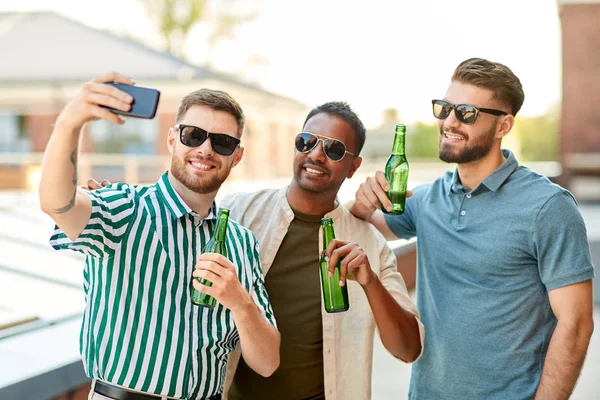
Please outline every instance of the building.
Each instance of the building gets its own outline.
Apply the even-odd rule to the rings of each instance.
[[[560,18],[562,27],[562,106],[560,131],[561,153],[561,161],[563,168],[561,184],[572,190],[579,200],[600,200],[600,108],[596,105],[600,104],[600,50],[600,0],[558,0]]]
[[[113,70],[134,78],[139,86],[152,87],[162,91],[157,116],[153,120],[131,119],[123,126],[117,126],[104,121],[95,122],[88,127],[82,146],[83,153],[113,153],[117,156],[88,158],[90,169],[81,171],[80,176],[105,176],[114,180],[153,181],[166,166],[167,156],[166,137],[169,128],[174,125],[177,106],[184,95],[198,88],[207,87],[226,91],[242,104],[247,120],[242,143],[246,150],[243,160],[232,172],[232,179],[269,179],[287,175],[291,172],[293,140],[309,110],[307,106],[299,102],[264,90],[227,75],[197,66],[124,37],[96,29],[51,12],[0,14],[0,120],[0,188],[24,188],[28,167],[38,165],[52,130],[52,125],[58,113],[74,95],[82,83]],[[103,165],[104,169],[91,169]]]

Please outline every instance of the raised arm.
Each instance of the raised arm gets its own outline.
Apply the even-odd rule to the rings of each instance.
[[[130,110],[132,98],[127,94],[105,83],[107,82],[134,83],[131,79],[115,73],[104,76],[93,80],[84,84],[77,95],[62,111],[57,119],[50,139],[46,148],[42,165],[39,193],[40,206],[43,211],[48,214],[71,240],[76,239],[89,221],[92,210],[91,201],[88,193],[77,186],[77,163],[81,130],[85,123],[98,119],[104,119],[119,124],[125,123],[119,116],[100,106],[102,105],[125,111]]]
[[[348,207],[352,213],[359,218],[367,221],[374,225],[384,236],[388,240],[394,240],[399,239],[392,231],[386,222],[383,212],[380,209],[381,206],[391,209],[391,203],[384,191],[390,187],[382,171],[377,171],[375,177],[368,177],[366,181],[360,185],[355,196],[355,202]],[[412,193],[408,190],[407,197],[410,197]]]

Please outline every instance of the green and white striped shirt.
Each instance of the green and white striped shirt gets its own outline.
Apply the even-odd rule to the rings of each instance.
[[[120,183],[89,193],[92,200],[92,214],[87,225],[76,241],[71,241],[60,229],[56,229],[50,241],[54,249],[71,249],[85,254],[84,287],[86,306],[80,336],[80,352],[88,376],[140,391],[180,398],[201,399],[221,392],[229,354],[239,342],[239,336],[230,311],[219,304],[213,309],[194,306],[190,299],[192,273],[203,247],[208,241],[216,223],[215,204],[204,220],[186,205],[170,184],[166,172],[157,183],[149,186],[136,186]],[[265,288],[256,239],[251,231],[230,220],[226,245],[230,260],[236,265],[241,283],[249,292],[267,320],[275,327],[275,321]]]

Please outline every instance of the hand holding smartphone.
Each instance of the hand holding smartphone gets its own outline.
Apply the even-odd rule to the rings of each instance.
[[[154,89],[119,83],[108,82],[107,85],[113,86],[121,91],[127,93],[133,97],[130,110],[126,112],[105,106],[101,106],[116,114],[138,118],[152,119],[155,116],[160,96],[160,92],[158,90]]]

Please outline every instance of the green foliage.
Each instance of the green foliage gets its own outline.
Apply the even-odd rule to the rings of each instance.
[[[556,161],[559,157],[559,114],[557,106],[553,106],[547,110],[545,114],[532,117],[517,117],[513,130],[517,137],[520,144],[521,155],[522,161]]]
[[[437,155],[439,142],[439,130],[436,122],[431,123],[417,122],[416,124],[407,127],[407,136],[406,149],[407,153],[411,158],[424,159],[437,159]]]
[[[146,9],[147,13],[156,24],[165,43],[165,49],[172,54],[182,57],[182,52],[183,48],[182,44],[194,24],[204,19],[205,15],[205,0],[138,0],[143,4]]]
[[[138,0],[145,8],[147,14],[157,27],[165,44],[166,51],[181,58],[185,58],[184,50],[186,41],[191,29],[196,23],[207,22],[210,28],[209,36],[207,40],[210,48],[209,54],[219,41],[223,39],[230,39],[234,37],[235,28],[241,24],[252,21],[258,16],[258,12],[252,12],[241,15],[237,12],[233,4],[236,0]]]

